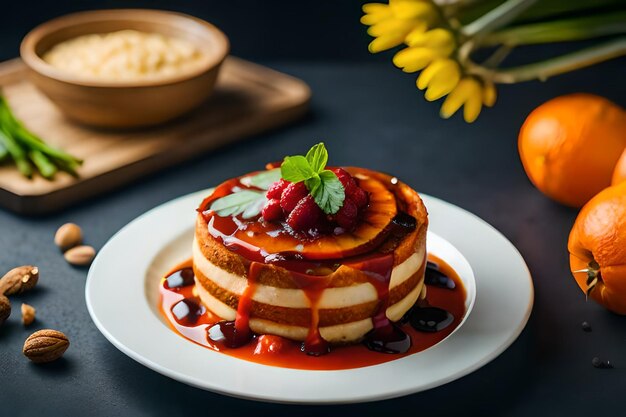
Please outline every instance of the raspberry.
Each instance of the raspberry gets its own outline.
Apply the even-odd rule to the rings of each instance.
[[[335,168],[331,170],[336,174],[336,175],[344,187],[344,189],[347,189],[353,185],[356,186],[356,184],[353,178],[348,172],[341,168]]]
[[[300,200],[309,194],[308,190],[303,182],[297,183],[290,183],[283,191],[280,198],[280,204],[283,209],[286,213],[290,213],[296,206]]]
[[[296,231],[308,231],[316,226],[323,214],[323,213],[310,194],[298,201],[296,206],[287,218],[287,222],[292,229]]]
[[[361,209],[368,205],[369,200],[369,196],[367,192],[358,186],[353,187],[355,188],[350,189],[350,193],[346,193],[346,198],[352,200],[356,205],[358,209]]]
[[[265,334],[258,337],[256,346],[254,352],[255,355],[260,354],[277,353],[283,350],[285,346],[286,341],[283,337],[272,335]]]
[[[283,211],[280,204],[280,201],[276,199],[270,199],[265,205],[262,210],[262,216],[265,220],[270,222],[275,221],[281,220],[283,217]]]
[[[355,180],[348,172],[341,168],[334,168],[333,171],[337,176],[344,188],[346,198],[352,200],[356,205],[359,209],[364,207],[367,205],[369,198],[366,192],[361,188],[360,188]]]
[[[344,201],[343,205],[336,214],[335,219],[342,228],[346,230],[351,230],[356,226],[358,218],[358,209],[355,203],[347,197]]]
[[[272,183],[267,192],[266,195],[268,199],[280,199],[283,191],[289,184],[291,183],[283,179],[279,179],[281,180]]]

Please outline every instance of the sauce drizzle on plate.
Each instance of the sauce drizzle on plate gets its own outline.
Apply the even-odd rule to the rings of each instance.
[[[461,280],[454,270],[442,260],[429,254],[426,274],[437,278],[426,280],[427,294],[425,300],[418,301],[398,323],[385,323],[377,325],[361,344],[329,347],[317,334],[310,334],[305,344],[270,335],[257,335],[250,332],[245,322],[245,306],[234,322],[226,322],[202,306],[189,275],[193,273],[190,260],[175,267],[162,280],[160,287],[161,298],[160,309],[164,317],[172,329],[184,337],[209,349],[241,359],[266,365],[309,370],[336,370],[356,368],[384,363],[428,349],[447,337],[461,322],[465,313],[466,292]],[[315,288],[311,288],[311,297],[314,297]],[[371,282],[382,278],[374,277]],[[251,283],[253,292],[254,279]],[[386,318],[379,318],[384,323]]]

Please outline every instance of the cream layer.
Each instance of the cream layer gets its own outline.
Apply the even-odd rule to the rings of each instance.
[[[350,307],[378,300],[378,293],[372,284],[366,282],[349,286],[325,289],[317,305],[318,309],[333,309]],[[192,252],[194,266],[206,277],[222,289],[238,296],[242,295],[247,285],[247,278],[225,271],[209,261],[201,252],[198,242],[194,239]],[[278,288],[265,285],[257,285],[252,299],[257,302],[279,307],[294,308],[310,308],[311,304],[304,291],[297,289]],[[419,270],[423,263],[426,251],[422,248],[403,262],[392,269],[389,291],[407,280]],[[213,311],[224,318],[219,312]]]
[[[320,327],[319,331],[323,339],[331,343],[339,344],[359,341],[374,327],[370,317],[362,320],[331,326]],[[289,325],[252,317],[249,322],[250,329],[257,334],[272,334],[299,341],[304,341],[309,331],[308,327]],[[423,299],[426,295],[423,279],[407,296],[387,308],[386,315],[392,321],[398,321],[419,298]],[[197,280],[195,289],[203,304],[214,313],[227,321],[234,320],[236,316],[236,310],[225,304],[210,294]]]

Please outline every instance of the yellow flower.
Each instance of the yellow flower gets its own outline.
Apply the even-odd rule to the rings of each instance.
[[[464,107],[463,114],[466,122],[471,123],[476,120],[481,110],[483,101],[483,88],[479,81],[472,77],[464,77],[446,98],[441,108],[440,116],[447,119],[452,116],[462,106]]]
[[[403,34],[406,38],[405,34],[411,32],[417,25],[421,25],[421,22],[417,20],[386,19],[385,19],[380,22],[373,25],[368,28],[367,32],[370,36],[377,37],[387,35],[393,33]],[[404,41],[404,37],[402,40]]]
[[[361,17],[361,23],[368,25],[373,25],[393,16],[393,13],[389,5],[377,3],[370,3],[363,5],[362,9],[365,15]]]
[[[459,82],[461,74],[460,68],[458,64],[455,60],[445,58],[443,59],[438,59],[431,63],[418,77],[416,83],[417,87],[422,90],[427,89],[425,93],[425,98],[429,101],[434,101],[450,93],[456,87]]]
[[[421,22],[413,28],[407,35],[405,38],[405,43],[408,45],[407,41],[406,41],[409,37],[416,36],[423,33],[427,31],[428,27],[427,23],[423,21],[419,21]],[[412,46],[414,45],[410,45],[408,46]]]
[[[393,59],[394,64],[405,72],[409,73],[418,71],[423,69],[436,59],[449,57],[455,48],[454,36],[448,31],[444,29],[435,29],[426,31],[426,25],[414,29],[405,37],[405,42],[409,47],[398,52]]]
[[[448,30],[441,28],[436,28],[431,30],[419,32],[415,31],[410,32],[405,39],[405,43],[410,47],[426,47],[437,51],[442,56],[449,56],[454,50],[456,46],[453,34]]]
[[[436,51],[423,47],[413,47],[409,48],[406,48],[400,51],[394,56],[393,61],[394,64],[405,72],[412,73],[423,69],[431,63],[435,59],[439,57]]]
[[[394,16],[399,19],[418,19],[426,21],[431,21],[436,18],[437,14],[432,4],[428,1],[412,0],[390,0],[390,7]]]
[[[389,5],[377,3],[370,3],[363,5],[363,11],[365,15],[361,17],[361,22],[366,25],[370,26],[367,33],[376,38],[369,45],[370,52],[375,53],[401,45],[404,42],[407,35],[417,29],[422,32],[426,30],[434,21],[437,17],[436,11],[430,2],[422,0],[392,0]]]
[[[495,104],[497,94],[493,82],[480,80],[474,76],[464,76],[461,64],[454,55],[458,45],[456,36],[450,28],[436,27],[438,15],[433,2],[429,0],[389,0],[389,4],[369,3],[363,6],[364,15],[361,19],[362,23],[369,26],[368,33],[375,38],[369,45],[370,52],[374,53],[383,51],[404,44],[408,46],[394,55],[392,63],[407,73],[421,72],[416,80],[417,87],[424,92],[425,100],[434,101],[447,96],[441,108],[441,116],[447,119],[462,107],[465,121],[469,123],[475,121],[484,105],[490,107]]]
[[[368,50],[372,53],[377,53],[389,49],[393,48],[403,43],[404,37],[403,33],[392,33],[390,34],[382,35],[374,39],[368,46]]]
[[[488,107],[492,107],[495,103],[497,98],[497,92],[494,84],[490,81],[484,81],[483,94],[483,104]]]

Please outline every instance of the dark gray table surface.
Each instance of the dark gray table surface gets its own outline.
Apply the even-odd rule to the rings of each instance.
[[[542,83],[538,82],[502,87],[496,108],[485,110],[477,122],[469,126],[456,117],[448,122],[438,118],[438,106],[424,101],[412,78],[386,64],[334,64],[274,63],[274,67],[305,79],[314,91],[311,114],[298,123],[217,151],[57,214],[38,218],[23,218],[0,210],[0,270],[27,263],[39,265],[42,277],[36,291],[13,298],[14,314],[0,330],[0,416],[65,415],[175,416],[204,415],[280,415],[303,416],[323,414],[362,415],[385,415],[394,411],[406,411],[416,415],[502,415],[509,416],[552,415],[584,416],[623,415],[626,403],[626,319],[612,314],[584,298],[568,271],[567,236],[577,212],[549,201],[528,182],[517,156],[517,132],[527,114],[540,103],[559,94],[582,91],[595,92],[625,105],[624,60],[618,60]],[[419,190],[463,207],[491,223],[516,245],[526,260],[533,276],[536,292],[535,304],[529,323],[517,341],[497,359],[472,374],[438,388],[402,398],[367,404],[322,407],[267,404],[231,398],[192,388],[151,371],[121,353],[100,334],[88,315],[84,295],[86,270],[67,265],[52,241],[56,228],[68,220],[83,226],[86,242],[99,249],[118,230],[140,214],[171,199],[213,185],[288,154],[305,152],[310,145],[320,140],[327,142],[333,164],[350,164],[391,172]],[[64,331],[73,343],[63,359],[47,366],[34,366],[21,355],[23,340],[35,329],[49,327]],[[27,330],[19,323],[21,300],[33,304],[38,310],[37,322]],[[616,369],[602,370],[590,366],[594,355],[613,361]],[[593,327],[591,334],[581,331],[581,321],[588,321]],[[368,381],[373,384],[393,384],[393,381]]]

